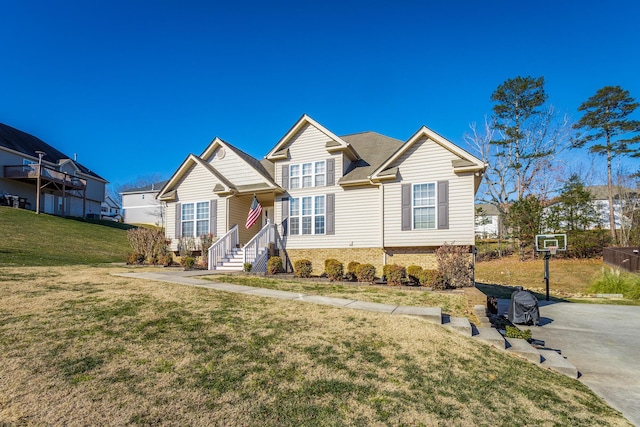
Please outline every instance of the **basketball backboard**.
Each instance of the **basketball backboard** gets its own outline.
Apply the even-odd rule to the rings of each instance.
[[[555,247],[557,251],[566,251],[567,247],[567,239],[566,234],[545,234],[543,235],[536,235],[535,246],[536,244],[536,251],[541,252],[551,252],[551,247]]]

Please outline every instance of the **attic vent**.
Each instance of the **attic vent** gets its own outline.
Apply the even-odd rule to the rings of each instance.
[[[216,157],[219,159],[223,159],[225,157],[226,153],[224,148],[222,147],[221,147],[217,150],[216,155]]]

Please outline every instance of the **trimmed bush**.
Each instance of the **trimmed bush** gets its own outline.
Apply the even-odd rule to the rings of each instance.
[[[442,279],[438,271],[439,270],[433,270],[425,269],[420,279],[420,285],[423,286],[435,288],[439,288],[444,287],[441,285]]]
[[[338,281],[342,279],[344,272],[344,267],[342,263],[335,259],[326,259],[325,262],[325,272],[328,278],[332,281]]]
[[[294,266],[294,272],[295,276],[302,278],[307,278],[311,277],[312,271],[313,270],[311,261],[306,259],[303,259],[295,261]]]
[[[283,264],[282,259],[278,256],[273,256],[268,259],[267,266],[267,273],[271,275],[277,274],[283,271]]]
[[[247,262],[243,264],[243,271],[247,272],[251,272],[252,268],[252,264],[248,262]]]
[[[361,263],[354,261],[350,261],[347,267],[347,272],[345,276],[346,280],[351,281],[356,281],[357,279],[357,267],[362,264],[359,264]]]
[[[424,275],[424,271],[422,267],[421,266],[413,265],[409,265],[406,270],[407,276],[410,282],[417,285],[422,284],[423,277]]]
[[[385,265],[383,268],[383,273],[386,278],[387,284],[391,286],[398,286],[402,284],[402,280],[406,275],[406,268],[395,264],[391,265]]]
[[[364,282],[373,283],[375,279],[375,267],[371,264],[360,264],[356,269],[356,274],[358,282]]]
[[[183,262],[185,269],[190,269],[194,267],[195,263],[195,258],[191,257],[188,256],[188,257],[183,258]]]

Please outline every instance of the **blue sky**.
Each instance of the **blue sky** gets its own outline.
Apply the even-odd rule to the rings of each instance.
[[[464,148],[463,136],[471,122],[481,122],[491,110],[490,94],[506,79],[519,76],[544,76],[550,103],[577,119],[577,107],[604,85],[620,85],[640,100],[640,7],[636,1],[555,1],[515,2],[503,0],[450,2],[406,1],[241,2],[141,0],[79,1],[0,1],[0,45],[3,60],[0,69],[0,122],[34,134],[84,164],[117,186],[150,175],[168,178],[189,153],[199,154],[216,135],[260,159],[305,112],[338,135],[371,130],[405,141],[423,124]],[[625,161],[633,171],[638,169],[639,161]]]

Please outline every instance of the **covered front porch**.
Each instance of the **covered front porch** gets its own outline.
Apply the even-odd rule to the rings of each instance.
[[[237,194],[228,198],[226,205],[227,210],[226,221],[228,231],[217,240],[210,248],[208,254],[208,265],[210,270],[231,271],[243,271],[246,264],[251,264],[251,272],[266,272],[266,266],[269,255],[277,252],[284,251],[284,244],[273,221],[275,193],[271,192]],[[249,228],[245,227],[254,197],[257,198],[261,211],[258,220]],[[287,264],[285,255],[282,260]]]

